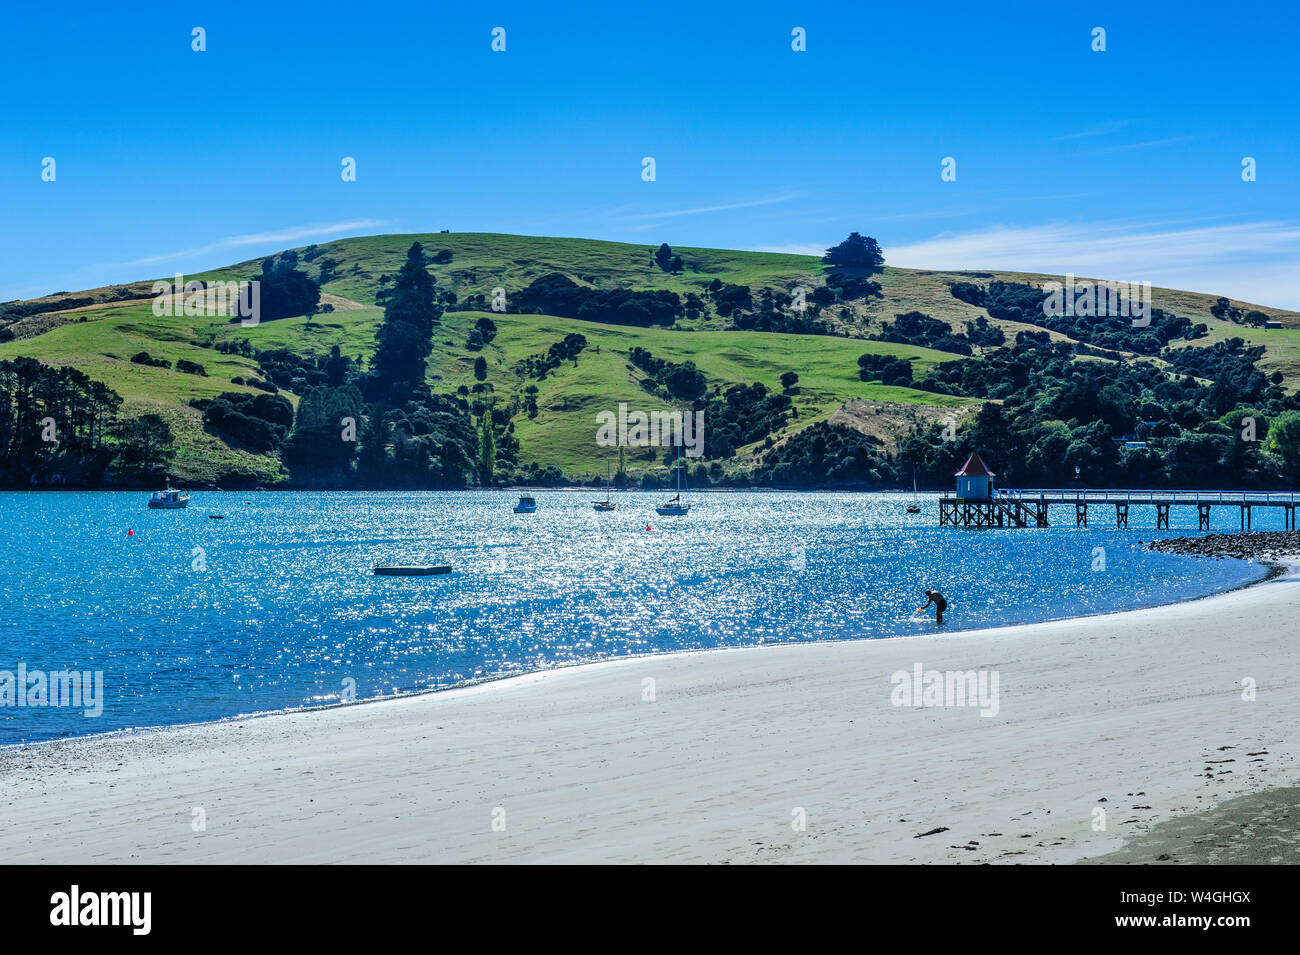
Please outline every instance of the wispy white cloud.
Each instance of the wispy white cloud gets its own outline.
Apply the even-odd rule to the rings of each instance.
[[[937,218],[956,218],[975,214],[981,210],[971,208],[963,209],[949,208],[920,210],[902,213],[872,216],[872,221],[908,221]]]
[[[799,198],[798,194],[788,193],[750,200],[666,211],[660,211],[629,214],[629,218],[655,220],[676,217],[711,213],[783,203]]]
[[[1007,201],[1036,201],[1041,202],[1066,200],[1087,197],[1090,193],[1065,193],[1061,194],[1030,195],[1024,196],[1009,196]]]
[[[788,254],[823,256],[827,250],[834,242],[824,243],[792,243],[781,245],[764,245],[755,247],[753,251]]]
[[[1053,137],[1053,141],[1066,142],[1112,135],[1132,125],[1130,120],[1114,120],[1087,128]],[[1101,147],[1092,151],[1102,153],[1132,151],[1186,143],[1197,138],[1188,134],[1172,137],[1119,144]]]
[[[1054,141],[1065,141],[1111,134],[1128,125],[1128,121],[1116,120],[1082,130],[1054,137]]]
[[[154,255],[123,262],[97,265],[90,268],[122,268],[152,265],[206,255],[217,251],[254,246],[263,247],[276,246],[380,227],[388,223],[382,220],[366,219],[355,219],[341,222],[288,227],[278,230],[227,237],[201,246]]]
[[[1165,146],[1183,144],[1193,141],[1196,137],[1188,135],[1179,136],[1117,145],[1101,148],[1097,152],[1109,153],[1140,150]]]
[[[962,233],[945,233],[929,239],[885,247],[887,262],[895,266],[944,270],[994,269],[1076,275],[1121,281],[1150,281],[1155,285],[1217,294],[1264,305],[1300,310],[1300,223],[1285,220],[1241,223],[1152,223],[1130,224],[1090,223],[1057,223],[1034,226],[998,226]]]

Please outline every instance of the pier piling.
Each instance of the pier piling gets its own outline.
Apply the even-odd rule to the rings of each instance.
[[[1285,530],[1296,530],[1300,492],[1107,490],[1049,489],[998,489],[985,499],[972,499],[956,495],[941,497],[939,503],[940,526],[969,527],[1048,527],[1049,504],[1074,505],[1076,527],[1088,528],[1088,509],[1090,504],[1113,504],[1116,511],[1116,528],[1128,530],[1131,505],[1147,505],[1156,508],[1156,529],[1169,530],[1171,509],[1177,506],[1196,506],[1199,531],[1211,530],[1211,515],[1214,507],[1238,507],[1241,531],[1253,530],[1253,511],[1257,508],[1282,508]]]

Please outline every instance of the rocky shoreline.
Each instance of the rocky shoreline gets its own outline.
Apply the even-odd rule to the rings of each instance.
[[[1279,532],[1245,532],[1174,538],[1152,541],[1149,545],[1150,550],[1191,556],[1268,561],[1274,561],[1286,556],[1300,554],[1300,531],[1283,531]]]

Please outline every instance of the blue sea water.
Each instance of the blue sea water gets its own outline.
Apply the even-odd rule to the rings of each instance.
[[[924,588],[940,588],[950,601],[946,630],[1028,622],[1174,602],[1242,585],[1264,575],[1262,566],[1238,561],[1205,561],[1148,552],[1141,542],[1195,530],[1195,508],[1175,508],[1173,531],[1156,533],[1153,508],[1133,507],[1128,531],[1104,527],[1108,508],[1093,508],[1090,529],[1075,529],[1072,506],[1051,508],[1061,527],[1006,530],[939,529],[934,497],[922,497],[922,515],[904,514],[909,495],[736,492],[697,494],[689,517],[661,517],[652,510],[662,494],[616,493],[617,511],[599,515],[590,508],[595,492],[539,492],[536,514],[514,515],[515,495],[503,493],[199,492],[184,511],[148,511],[145,494],[121,492],[0,493],[0,671],[102,670],[105,708],[96,719],[70,708],[0,706],[0,744],[184,722],[339,701],[347,685],[363,700],[568,663],[652,652],[934,632],[934,614],[918,614]],[[376,578],[371,569],[382,563],[452,563],[452,576],[421,578]],[[1235,512],[1222,508],[1218,530],[1235,530]],[[1273,515],[1257,514],[1256,529],[1269,529]]]

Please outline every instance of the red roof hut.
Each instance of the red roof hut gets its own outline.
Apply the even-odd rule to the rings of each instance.
[[[991,499],[992,495],[994,473],[984,463],[978,452],[973,452],[956,475],[956,497],[960,499],[986,501]]]

